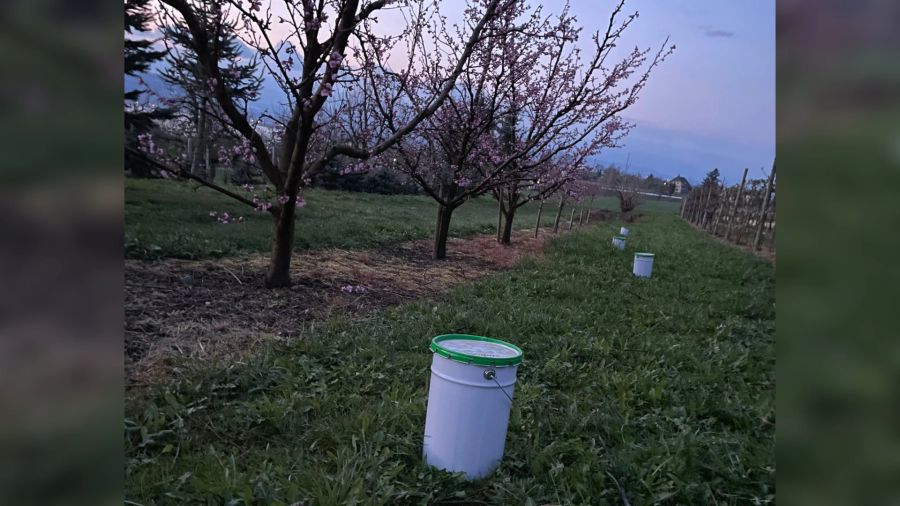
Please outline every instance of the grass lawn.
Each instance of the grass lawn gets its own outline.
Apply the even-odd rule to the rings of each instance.
[[[195,189],[192,185],[174,181],[127,179],[125,188],[126,256],[133,258],[150,259],[167,257],[182,258],[220,257],[244,253],[269,251],[272,231],[272,221],[268,213],[259,213],[240,203],[206,188]],[[299,214],[295,237],[296,249],[301,250],[334,247],[348,249],[366,249],[408,240],[432,237],[437,208],[433,200],[424,196],[396,196],[317,190],[309,190],[303,193],[308,205]],[[483,197],[463,205],[454,212],[450,235],[457,237],[496,231],[497,205],[493,199]],[[538,205],[529,204],[519,210],[515,223],[518,229],[534,227]],[[639,212],[677,212],[678,204],[659,201],[648,201]],[[210,211],[226,211],[235,216],[243,216],[246,222],[222,225],[209,216]],[[542,217],[542,225],[551,226],[555,216],[556,202],[547,202]],[[595,198],[594,209],[616,209],[617,201],[611,198]],[[567,207],[560,222],[567,223],[571,207]]]
[[[774,502],[775,473],[774,270],[768,263],[715,241],[673,216],[652,215],[633,225],[625,253],[612,249],[608,240],[620,224],[609,223],[560,237],[549,246],[544,259],[526,261],[513,270],[456,288],[438,300],[419,301],[356,319],[340,315],[306,329],[303,337],[246,362],[176,372],[171,382],[126,401],[126,497],[137,504],[289,504],[307,499],[306,504],[622,504],[612,477],[620,482],[632,504],[742,504]],[[510,340],[525,349],[525,362],[520,366],[504,459],[499,469],[485,480],[469,483],[456,476],[424,467],[421,456],[432,335],[451,332],[472,333]],[[652,280],[631,276],[632,253],[637,250],[657,253]]]

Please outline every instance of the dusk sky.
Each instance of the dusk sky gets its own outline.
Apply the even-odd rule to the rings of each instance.
[[[626,139],[624,148],[604,151],[597,159],[601,163],[614,163],[624,166],[630,154],[629,167],[631,171],[671,178],[679,174],[698,182],[710,169],[717,168],[728,183],[739,182],[743,168],[748,167],[750,178],[762,178],[770,170],[775,152],[775,0],[628,0],[621,17],[638,10],[640,16],[624,34],[622,49],[659,47],[668,36],[677,49],[655,72],[637,104],[623,115],[637,125]],[[612,0],[570,0],[571,9],[584,29],[581,38],[584,52],[589,54],[592,44],[589,34],[605,28],[616,2]],[[462,9],[451,8],[456,4],[464,5],[461,0],[442,1],[441,8],[451,21],[459,21]],[[544,6],[545,12],[560,12],[564,0],[550,0],[531,4]],[[390,17],[382,16],[382,22],[390,23]]]
[[[625,41],[642,46],[657,45],[668,36],[677,47],[676,51],[655,73],[638,103],[624,114],[637,124],[622,149],[601,154],[600,160],[623,164],[630,151],[630,165],[641,172],[670,176],[680,173],[695,181],[716,166],[729,183],[739,181],[744,167],[750,167],[749,177],[759,178],[771,168],[775,150],[775,0],[751,1],[725,0],[632,0],[626,4],[626,10],[639,11],[640,17],[629,29]],[[587,29],[593,31],[605,22],[610,2],[573,1],[572,8]],[[543,2],[548,8],[558,2]]]
[[[775,151],[775,0],[628,0],[621,17],[638,10],[640,16],[623,35],[621,50],[628,50],[634,46],[658,48],[668,36],[677,49],[654,73],[637,104],[624,112],[624,117],[636,124],[622,148],[603,151],[594,161],[604,164],[614,163],[623,167],[628,159],[630,171],[670,178],[680,174],[696,183],[712,168],[718,168],[727,183],[739,182],[743,168],[748,167],[750,178],[763,178],[771,167]],[[584,28],[580,41],[586,54],[593,45],[589,34],[605,28],[616,2],[612,0],[570,0],[571,8]],[[461,21],[464,0],[444,0],[440,8],[451,22]],[[388,34],[397,30],[390,12],[379,15],[379,24]],[[560,12],[564,0],[550,0],[531,4],[544,6],[545,12]],[[276,14],[284,8],[278,0],[271,3]]]

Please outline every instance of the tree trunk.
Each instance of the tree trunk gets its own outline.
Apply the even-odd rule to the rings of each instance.
[[[505,212],[503,198],[503,193],[502,188],[498,190],[498,211],[497,232],[497,236],[496,238],[497,242],[502,242],[503,226],[503,219]],[[508,244],[508,242],[505,243]]]
[[[269,268],[266,275],[265,284],[266,288],[277,288],[290,286],[290,264],[293,247],[295,212],[295,207],[289,203],[276,214],[274,236]]]
[[[216,175],[215,169],[211,164],[210,160],[209,145],[205,146],[205,162],[206,172],[210,180],[211,181],[215,181]]]
[[[203,168],[203,156],[208,142],[207,139],[208,136],[207,127],[208,120],[205,108],[207,105],[204,98],[201,105],[201,109],[198,115],[198,131],[197,140],[194,147],[194,154],[192,164],[192,172],[196,175],[202,177],[208,177]]]
[[[446,258],[446,249],[449,233],[450,221],[454,208],[440,204],[438,211],[435,232],[433,255],[433,259],[442,259]]]
[[[509,208],[505,210],[504,216],[504,220],[501,239],[501,244],[507,245],[511,244],[511,236],[513,225],[514,216],[516,211],[516,206],[509,206]]]
[[[559,222],[561,217],[561,213],[564,205],[564,198],[560,198],[560,202],[559,205],[555,219],[553,229],[553,233],[557,233],[558,232]]]
[[[539,230],[541,222],[542,213],[544,202],[545,201],[541,200],[539,206],[539,208],[535,227],[534,234],[534,238],[538,237]]]

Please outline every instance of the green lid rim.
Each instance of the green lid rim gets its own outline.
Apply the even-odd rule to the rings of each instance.
[[[614,238],[616,239],[620,239],[625,240],[626,238],[626,236],[620,235],[615,235]]]
[[[500,366],[519,365],[523,360],[524,352],[517,346],[508,342],[492,338],[480,336],[464,334],[443,334],[433,338],[430,345],[431,351],[443,357],[460,362],[477,365],[496,366]],[[458,339],[484,342],[488,342],[509,347],[519,353],[515,356],[498,358],[494,357],[482,357],[449,350],[441,346],[440,342],[448,340],[456,340]]]
[[[656,255],[652,253],[645,253],[637,252],[636,251],[635,256],[644,257],[653,257]]]

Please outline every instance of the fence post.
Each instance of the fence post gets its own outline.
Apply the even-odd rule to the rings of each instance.
[[[700,187],[695,190],[695,193],[692,199],[692,204],[690,212],[690,222],[695,223],[697,218],[699,205],[702,200],[703,194],[703,189],[704,188]]]
[[[703,201],[701,210],[698,219],[697,223],[698,227],[702,228],[706,220],[706,216],[708,207],[712,192],[712,185],[709,185],[706,193],[706,197]]]
[[[578,225],[579,227],[583,225],[584,223],[584,217],[585,211],[582,209],[579,214],[579,220]]]
[[[709,223],[712,218],[709,207],[712,202],[712,195],[714,190],[719,188],[719,185],[709,185],[709,193],[706,197],[706,205],[703,206],[703,219],[700,220],[700,227],[704,230],[708,230]],[[713,207],[712,212],[714,212],[717,210]]]
[[[591,215],[592,210],[592,206],[594,198],[594,196],[592,193],[590,200],[589,207],[587,213],[587,222],[589,223]]]
[[[559,205],[554,223],[553,229],[553,233],[557,233],[562,210],[564,205],[564,198],[565,197],[561,196]]]
[[[688,196],[683,196],[682,199],[680,212],[680,216],[683,220],[687,204]]]
[[[722,213],[727,205],[728,190],[722,183],[722,196],[718,205],[714,216],[715,220],[712,227],[712,231],[711,231],[714,236],[718,236],[717,232],[718,228],[721,218]]]
[[[755,250],[759,250],[760,243],[762,236],[763,227],[765,220],[774,178],[775,176],[775,163],[773,160],[773,166],[768,179],[761,206],[759,220],[753,246]]]
[[[710,188],[705,188],[706,190],[705,195],[701,190],[701,198],[699,202],[698,210],[695,223],[699,227],[703,219],[703,215],[706,209],[706,204],[707,204],[710,191]]]
[[[745,168],[744,172],[742,177],[741,184],[738,190],[734,205],[731,212],[728,222],[728,227],[725,235],[725,239],[728,240],[731,234],[737,211],[740,200],[742,197],[748,171],[748,168]]]
[[[543,206],[544,202],[543,198],[540,202],[537,217],[537,219],[534,232],[534,238],[537,238],[538,236],[541,220]]]
[[[574,217],[576,210],[574,206],[573,206],[568,225],[568,230],[572,230],[573,226]]]

